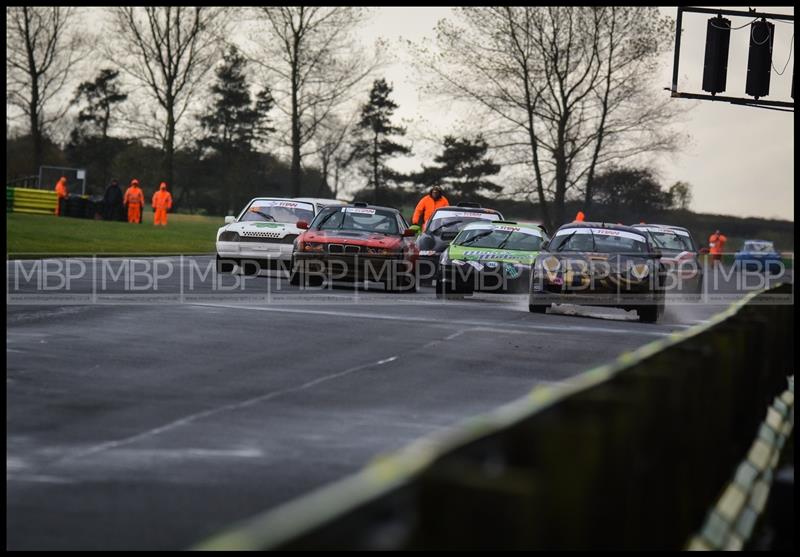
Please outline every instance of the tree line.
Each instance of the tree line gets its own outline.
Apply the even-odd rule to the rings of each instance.
[[[114,7],[104,11],[109,39],[99,38],[90,44],[75,31],[80,13],[73,7],[7,7],[7,102],[25,116],[26,133],[7,142],[7,178],[36,173],[38,165],[59,163],[87,168],[99,188],[113,177],[135,176],[167,181],[177,192],[177,205],[216,214],[236,212],[250,195],[339,196],[344,184],[361,184],[355,198],[387,203],[415,195],[437,183],[455,198],[494,198],[504,195],[534,203],[542,221],[549,226],[565,221],[568,204],[580,201],[585,211],[594,203],[645,202],[655,206],[685,205],[690,197],[686,184],[657,192],[644,156],[677,149],[682,138],[669,127],[677,115],[675,105],[656,93],[650,79],[670,38],[670,22],[651,7],[519,7],[461,8],[437,26],[436,49],[422,44],[409,44],[425,93],[450,100],[474,114],[475,130],[441,136],[437,155],[419,171],[404,173],[394,170],[393,161],[414,154],[404,127],[396,123],[392,85],[378,75],[387,54],[382,42],[369,49],[358,44],[355,31],[366,22],[367,10],[356,7],[234,7]],[[70,99],[59,98],[74,71],[89,60],[94,62],[93,76],[76,86]],[[64,146],[51,140],[53,125],[63,122],[70,107],[78,112]]]

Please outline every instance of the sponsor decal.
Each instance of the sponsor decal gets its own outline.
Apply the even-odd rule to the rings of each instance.
[[[526,257],[514,252],[492,252],[477,250],[465,250],[463,255],[466,257],[472,257],[479,260],[490,259],[518,259]]]
[[[262,200],[255,202],[250,210],[256,210],[263,207],[276,207],[297,208],[303,206],[303,208],[307,208],[312,211],[314,206],[308,203],[300,202],[287,201],[275,200]]]
[[[489,220],[499,220],[499,216],[495,214],[489,213],[470,212],[458,211],[448,211],[437,214],[437,218],[451,218],[455,217],[464,218],[475,218]]]
[[[283,224],[277,223],[253,223],[249,226],[259,228],[283,228],[284,226]]]
[[[688,232],[683,230],[677,229],[673,229],[658,227],[650,226],[652,227],[635,227],[639,230],[662,233],[680,235],[686,237],[690,236]]]
[[[377,211],[374,209],[365,208],[351,207],[345,207],[341,209],[343,212],[352,213],[365,214],[374,215]]]
[[[600,228],[569,228],[567,229],[562,229],[556,232],[555,237],[571,234],[581,235],[588,234],[592,234],[604,236],[620,237],[630,239],[644,243],[646,242],[645,237],[642,235],[626,231]]]
[[[503,269],[504,273],[507,278],[514,279],[518,278],[521,274],[521,272],[516,266],[510,265],[506,265]]]

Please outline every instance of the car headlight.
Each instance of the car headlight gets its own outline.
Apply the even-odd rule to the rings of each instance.
[[[434,256],[437,254],[435,250],[420,250],[419,253],[420,256]]]
[[[233,231],[223,231],[219,237],[219,241],[231,241],[235,242],[240,240],[240,236],[237,232]]]
[[[306,242],[303,246],[303,252],[313,252],[320,253],[325,252],[325,243],[320,243]]]
[[[559,259],[552,256],[547,256],[542,262],[542,268],[551,273],[554,273],[559,270],[561,263]]]
[[[449,249],[445,249],[442,253],[440,259],[440,265],[443,265],[449,263],[450,259],[449,258]]]

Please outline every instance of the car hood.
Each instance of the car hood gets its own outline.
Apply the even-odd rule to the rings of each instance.
[[[373,247],[389,248],[398,247],[402,244],[402,238],[395,235],[389,235],[370,231],[308,230],[303,236],[303,241],[312,242],[335,243]]]
[[[476,247],[457,245],[451,245],[448,254],[451,259],[455,259],[467,261],[492,261],[510,263],[532,264],[536,258],[539,252]]]

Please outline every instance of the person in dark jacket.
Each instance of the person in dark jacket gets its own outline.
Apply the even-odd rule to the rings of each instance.
[[[120,221],[125,220],[124,218],[123,194],[118,184],[117,180],[112,180],[110,184],[106,189],[104,197],[104,207],[105,219],[111,221]]]

